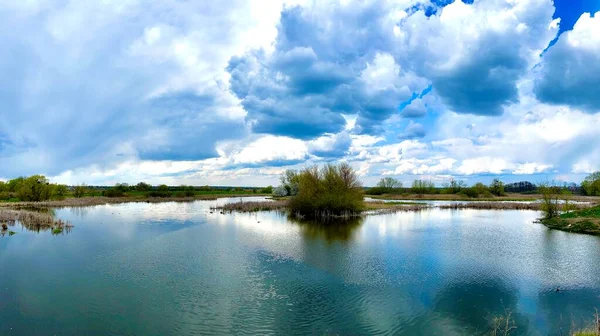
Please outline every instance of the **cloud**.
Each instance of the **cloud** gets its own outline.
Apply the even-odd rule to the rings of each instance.
[[[465,4],[461,0],[444,7],[431,16],[427,16],[425,11],[416,11],[402,20],[396,32],[398,36],[398,58],[404,63],[411,64],[417,74],[430,80],[435,94],[439,96],[448,109],[460,113],[493,116],[501,115],[504,106],[518,102],[517,82],[537,62],[539,55],[554,37],[557,30],[556,22],[552,20],[554,9],[551,0],[511,1],[496,0],[492,1],[476,1],[472,4]]]
[[[66,170],[93,164],[109,164],[140,156],[145,159],[197,160],[216,155],[214,148],[219,139],[244,136],[248,133],[244,123],[245,112],[228,90],[228,74],[224,70],[230,57],[248,48],[268,46],[275,35],[280,6],[263,7],[266,1],[239,1],[234,4],[155,1],[150,4],[137,1],[115,2],[111,1],[97,2],[64,1],[60,3],[32,2],[18,6],[8,3],[0,4],[0,38],[4,49],[12,51],[0,58],[0,69],[4,79],[0,85],[0,133],[3,140],[0,150],[1,175],[8,177],[24,174],[43,173],[52,175]]]
[[[416,99],[415,99],[408,105],[402,109],[401,116],[402,116],[406,118],[419,118],[424,117],[427,113],[427,108],[423,101],[423,99],[418,98]]]
[[[346,121],[342,114],[357,114],[354,132],[369,134],[380,132],[380,123],[398,111],[399,104],[427,87],[428,81],[400,68],[391,53],[395,39],[392,30],[398,15],[405,15],[402,7],[397,8],[386,2],[365,2],[351,1],[347,3],[315,4],[303,7],[290,7],[285,9],[281,16],[275,49],[271,54],[261,50],[254,50],[241,57],[232,58],[228,67],[231,78],[231,88],[248,113],[246,119],[251,126],[253,132],[292,136],[301,139],[313,139],[328,133],[337,133],[345,128]]]
[[[404,132],[397,137],[401,140],[411,139],[420,138],[421,138],[425,137],[426,133],[424,126],[419,123],[416,123],[411,121],[406,128]]]
[[[321,157],[328,158],[338,158],[343,157],[348,154],[348,152],[352,143],[352,139],[347,132],[342,132],[338,134],[323,136],[310,142],[308,146],[310,154]]]
[[[579,178],[600,162],[600,139],[597,134],[600,101],[594,91],[600,83],[598,26],[599,14],[583,14],[571,31],[566,30],[554,45],[547,44],[556,37],[558,26],[551,0],[504,1],[331,0],[321,1],[235,0],[229,3],[213,2],[164,1],[144,2],[138,0],[91,2],[12,1],[0,4],[0,43],[9,52],[0,57],[0,143],[1,177],[8,178],[23,174],[44,173],[64,181],[110,184],[120,181],[201,184],[274,184],[282,169],[333,160],[344,160],[356,167],[367,184],[387,174],[406,180],[419,175],[438,182],[452,175],[471,180],[517,175],[520,180],[548,173]]]
[[[592,16],[588,13],[584,13],[575,24],[573,30],[562,33],[556,44],[545,53],[541,66],[539,77],[535,83],[535,94],[540,101],[551,104],[568,105],[592,113],[600,112],[600,96],[597,91],[600,84],[600,11]]]

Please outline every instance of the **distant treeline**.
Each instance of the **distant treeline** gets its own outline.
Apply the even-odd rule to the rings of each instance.
[[[402,194],[415,194],[419,195],[432,194],[454,194],[463,195],[469,197],[488,197],[501,196],[505,194],[504,184],[496,178],[489,186],[482,183],[477,183],[470,187],[463,181],[451,179],[443,184],[441,188],[436,186],[432,181],[424,180],[415,180],[410,187],[404,187],[400,181],[390,177],[385,177],[380,180],[377,186],[364,190],[367,195]]]
[[[442,187],[436,187],[432,181],[424,180],[415,180],[410,187],[406,187],[399,181],[390,177],[386,177],[381,179],[375,187],[365,188],[365,194],[370,195],[397,194],[416,194],[420,195],[429,194],[457,194],[469,197],[486,197],[503,196],[506,192],[517,193],[539,193],[541,187],[549,185],[547,182],[543,183],[537,185],[527,181],[506,184],[498,179],[494,179],[490,185],[479,183],[469,186],[463,181],[451,179],[443,184]],[[573,194],[577,194],[589,196],[600,196],[600,171],[587,176],[583,182],[579,185],[572,183],[554,183],[555,187],[569,192]]]
[[[19,177],[6,182],[0,181],[0,201],[10,201],[14,202],[23,201],[29,201],[33,202],[46,201],[52,199],[62,199],[68,197],[75,197],[75,198],[100,196],[111,197],[142,196],[140,197],[193,197],[197,195],[228,194],[271,194],[273,191],[273,187],[257,188],[252,188],[212,186],[169,186],[165,185],[153,186],[145,182],[141,182],[135,185],[131,185],[124,183],[120,183],[113,186],[89,186],[82,184],[71,186],[61,184],[51,183],[44,175],[35,175],[28,177]]]

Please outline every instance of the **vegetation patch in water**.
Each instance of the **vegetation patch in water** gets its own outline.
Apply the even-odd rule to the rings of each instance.
[[[219,206],[211,207],[211,210],[215,211],[232,212],[236,211],[239,212],[255,212],[260,211],[279,210],[287,208],[288,202],[286,201],[275,201],[253,202],[241,202],[230,203],[223,205]]]
[[[42,231],[51,230],[53,233],[59,229],[61,234],[64,230],[68,230],[73,226],[68,222],[54,218],[50,212],[39,212],[24,210],[18,210],[0,209],[0,220],[2,232],[4,235],[8,230],[8,226],[12,226],[19,222],[24,227],[29,230],[38,232]],[[10,232],[8,232],[9,236],[15,234]]]
[[[365,207],[363,198],[363,190],[354,170],[348,163],[342,163],[338,165],[329,164],[320,168],[316,166],[306,168],[298,173],[295,177],[299,191],[289,201],[289,207],[292,215],[299,218],[315,219],[336,218],[346,218],[359,216]]]

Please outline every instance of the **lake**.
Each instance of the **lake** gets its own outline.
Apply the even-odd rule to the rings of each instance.
[[[280,212],[222,214],[210,211],[210,206],[240,199],[221,199],[188,203],[135,203],[54,210],[57,217],[71,221],[74,229],[61,235],[29,232],[18,226],[12,228],[17,234],[0,238],[0,335],[197,335],[208,334],[347,335],[476,335],[490,332],[492,318],[510,313],[517,327],[511,335],[566,335],[573,326],[583,327],[590,321],[595,308],[600,309],[600,237],[553,231],[533,222],[540,214],[533,211],[447,210],[433,208],[421,211],[369,216],[346,224],[318,225],[291,221]]]

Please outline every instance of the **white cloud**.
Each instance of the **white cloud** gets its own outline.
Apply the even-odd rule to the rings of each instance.
[[[541,101],[553,104],[570,106],[579,108],[590,113],[600,112],[600,95],[598,95],[598,87],[600,83],[600,28],[600,11],[593,16],[588,13],[583,13],[571,31],[567,31],[560,36],[556,44],[548,50],[544,56],[535,85],[535,93]]]

